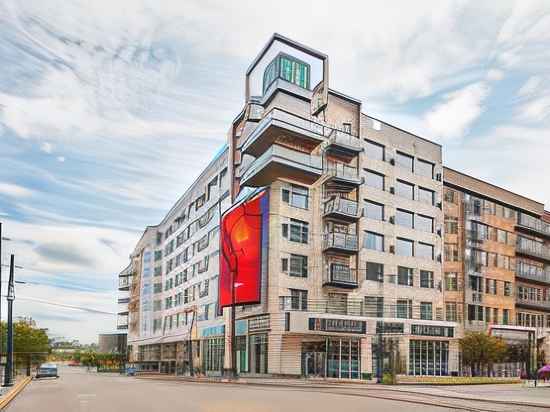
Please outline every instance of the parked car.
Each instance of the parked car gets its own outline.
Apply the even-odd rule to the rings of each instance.
[[[46,363],[41,365],[40,366],[35,376],[36,379],[50,377],[52,377],[59,378],[57,365],[52,363]]]
[[[75,360],[71,360],[70,362],[69,360],[68,366],[74,366],[72,367],[79,366],[80,366],[80,362],[79,362]]]

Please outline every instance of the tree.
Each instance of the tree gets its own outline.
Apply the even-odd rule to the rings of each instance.
[[[470,367],[474,376],[480,376],[483,370],[488,370],[492,367],[493,363],[502,361],[506,357],[507,351],[507,345],[502,339],[489,335],[483,332],[467,332],[464,337],[460,341],[460,345],[462,354],[463,364]]]
[[[49,340],[45,330],[34,327],[23,321],[14,323],[13,347],[14,353],[14,360],[17,367],[36,365],[45,361],[50,350]],[[2,335],[2,352],[7,353],[7,325],[3,321],[0,326],[0,332]]]

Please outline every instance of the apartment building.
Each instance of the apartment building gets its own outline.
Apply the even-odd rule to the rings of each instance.
[[[548,267],[550,255],[548,242],[550,230],[543,204],[454,170],[445,167],[444,172],[444,292],[446,320],[456,321],[467,330],[496,330],[518,339],[527,341],[531,332],[535,344],[534,335],[544,345],[543,341],[548,339],[547,330],[550,325],[550,272]]]
[[[269,191],[269,254],[267,268],[267,294],[261,304],[238,313],[238,318],[253,323],[263,318],[265,329],[260,339],[265,344],[260,351],[268,353],[259,369],[252,364],[246,372],[355,379],[375,373],[390,356],[388,348],[398,352],[401,372],[413,375],[449,375],[458,371],[458,349],[455,323],[445,321],[442,285],[442,261],[443,194],[441,146],[363,114],[360,101],[329,88],[328,56],[275,34],[247,71],[245,108],[234,122],[229,146],[233,198],[248,187],[266,187]],[[258,332],[248,330],[248,339],[258,339]]]
[[[209,348],[201,348],[201,337],[223,328],[223,319],[217,312],[217,295],[219,252],[219,216],[230,205],[229,182],[227,171],[227,146],[214,159],[158,225],[147,227],[130,257],[130,265],[121,274],[119,285],[128,290],[128,311],[126,315],[130,358],[140,369],[168,373],[182,373],[189,370],[190,363],[199,367],[204,360],[200,356],[201,352],[208,353]]]
[[[245,103],[229,129],[227,144],[158,225],[147,227],[131,255],[129,267],[120,273],[120,283],[129,307],[120,313],[120,326],[127,325],[130,359],[142,369],[173,373],[223,374],[234,368],[240,375],[270,375],[359,379],[377,376],[390,365],[402,374],[442,376],[459,374],[461,369],[458,340],[466,330],[490,330],[501,337],[523,331],[543,340],[550,326],[548,252],[550,214],[539,203],[442,166],[442,146],[363,113],[361,101],[330,88],[329,82],[329,60],[327,55],[275,33],[253,61],[245,75]],[[238,302],[234,321],[227,302]]]

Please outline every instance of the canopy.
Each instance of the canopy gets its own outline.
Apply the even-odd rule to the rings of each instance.
[[[549,364],[540,368],[537,372],[539,374],[550,373],[550,364]]]

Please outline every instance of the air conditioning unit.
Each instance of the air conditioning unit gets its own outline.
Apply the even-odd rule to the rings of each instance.
[[[395,224],[395,218],[394,216],[390,216],[389,219],[389,223],[394,224]]]
[[[394,254],[395,254],[395,247],[394,245],[390,245],[389,248],[389,253]]]
[[[389,192],[392,194],[395,194],[395,186],[394,188],[393,186],[389,188]]]
[[[389,161],[389,162],[391,165],[395,165],[395,159],[394,158],[390,158]]]

